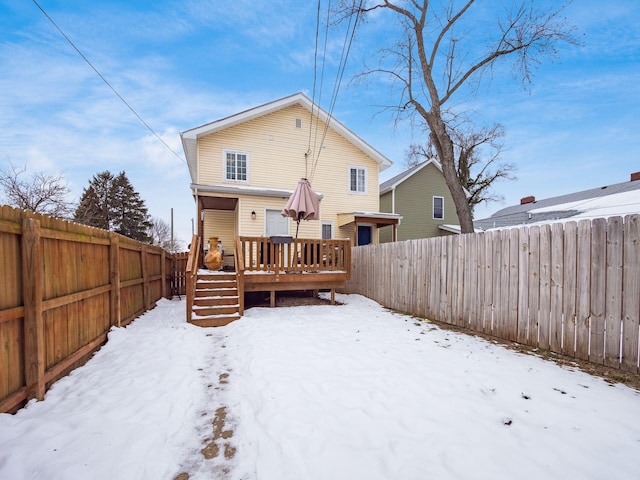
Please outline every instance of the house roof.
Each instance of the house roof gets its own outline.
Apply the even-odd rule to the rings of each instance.
[[[187,161],[193,182],[197,182],[195,176],[197,160],[197,142],[198,138],[263,116],[294,105],[299,105],[315,115],[322,121],[329,124],[332,128],[352,144],[374,159],[380,166],[380,171],[388,168],[393,162],[383,155],[316,104],[311,101],[304,93],[297,93],[203,125],[185,131],[180,134]]]
[[[410,168],[391,178],[380,184],[380,195],[381,195],[395,188],[400,184],[427,166],[427,165],[432,164],[442,172],[442,168],[439,162],[436,159],[432,158]]]
[[[514,205],[500,210],[496,212],[488,218],[475,221],[474,224],[477,229],[483,229],[496,228],[535,223],[542,223],[567,219],[574,220],[640,213],[640,180],[625,182],[577,192],[523,204]]]

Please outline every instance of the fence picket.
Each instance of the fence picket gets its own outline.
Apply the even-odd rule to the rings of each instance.
[[[620,363],[621,355],[622,290],[623,236],[623,222],[621,217],[611,217],[607,221],[606,260],[606,284],[605,307],[605,337],[604,364],[608,366],[618,368]]]
[[[485,261],[484,280],[484,304],[483,333],[491,333],[492,330],[493,318],[494,293],[493,288],[493,245],[496,240],[496,232],[485,233],[484,242],[485,240],[484,257]]]
[[[623,273],[622,325],[623,332],[622,361],[621,368],[627,371],[640,373],[639,365],[640,359],[638,343],[640,324],[640,215],[633,215],[626,218],[624,229],[624,237],[623,256],[624,260]]]
[[[547,224],[540,227],[540,294],[539,317],[539,335],[538,346],[544,349],[548,349],[550,344],[549,340],[550,330],[551,296],[551,226]]]
[[[529,276],[528,288],[529,310],[529,322],[528,339],[527,344],[531,346],[538,346],[539,334],[539,324],[540,284],[540,230],[539,226],[532,226],[529,232]]]
[[[513,341],[517,340],[518,301],[519,297],[518,292],[519,275],[518,271],[519,267],[519,233],[517,229],[512,229],[508,231],[509,233],[509,259],[508,282],[508,296],[507,313],[505,317],[506,327],[506,339]]]
[[[551,297],[550,304],[549,327],[549,347],[552,351],[561,352],[562,348],[564,329],[562,310],[563,304],[563,286],[564,264],[564,230],[562,224],[556,223],[551,226],[551,252],[550,291]]]
[[[590,326],[590,311],[591,257],[591,222],[587,220],[578,222],[577,253],[577,267],[576,332],[576,357],[585,360],[589,360]]]
[[[577,222],[569,222],[565,224],[564,235],[564,262],[563,285],[563,311],[564,333],[562,348],[563,355],[575,356],[576,315],[576,292],[577,246]]]
[[[596,363],[604,363],[605,314],[606,262],[607,257],[606,252],[606,237],[607,225],[605,219],[595,219],[592,223],[591,259],[590,312],[591,321],[590,326],[590,346],[589,361]]]
[[[529,323],[528,284],[529,276],[529,230],[525,227],[518,228],[518,248],[519,252],[518,261],[518,293],[517,297],[518,304],[516,340],[520,343],[526,344],[528,339]]]

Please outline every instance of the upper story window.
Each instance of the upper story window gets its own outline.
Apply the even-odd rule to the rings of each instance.
[[[433,196],[433,219],[444,219],[444,197]]]
[[[366,193],[366,168],[361,167],[349,166],[349,192],[356,193]]]
[[[248,154],[244,152],[233,151],[225,150],[225,180],[227,181],[248,182]]]

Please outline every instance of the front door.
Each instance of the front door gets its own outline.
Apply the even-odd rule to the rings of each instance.
[[[358,225],[358,233],[357,244],[358,246],[367,245],[372,243],[372,226],[366,226]]]
[[[289,218],[281,216],[281,210],[271,209],[267,209],[265,216],[265,236],[269,237],[273,236],[284,235],[289,235]]]

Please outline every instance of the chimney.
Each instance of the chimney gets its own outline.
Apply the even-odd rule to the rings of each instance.
[[[640,180],[640,171],[638,172],[631,173],[630,177],[630,181],[633,181]]]
[[[521,198],[520,203],[522,205],[523,205],[536,202],[535,196],[526,196],[528,197]]]

